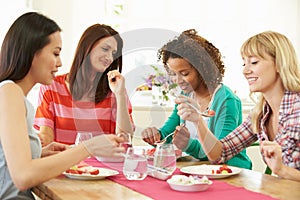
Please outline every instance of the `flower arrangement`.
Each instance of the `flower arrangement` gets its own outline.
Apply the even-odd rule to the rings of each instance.
[[[150,65],[150,67],[152,67],[155,73],[156,74],[151,74],[146,78],[144,78],[146,85],[153,90],[154,86],[159,87],[162,94],[161,94],[163,99],[161,100],[166,101],[170,100],[169,99],[168,93],[169,93],[171,89],[175,88],[177,85],[176,83],[172,83],[168,76],[157,67],[153,65]]]

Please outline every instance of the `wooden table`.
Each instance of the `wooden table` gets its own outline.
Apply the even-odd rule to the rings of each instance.
[[[71,200],[94,199],[131,199],[129,200],[152,199],[144,195],[134,191],[124,186],[107,179],[103,180],[87,181],[77,181],[66,178],[63,175],[50,180],[34,188],[33,189],[34,193],[42,199],[66,200],[71,199]],[[275,198],[287,200],[300,200],[300,182],[286,180],[273,176],[263,174],[250,170],[243,169],[239,175],[233,176],[218,180],[237,186],[241,186],[249,190],[272,196]],[[203,164],[205,162],[201,162],[194,160],[186,159],[177,162],[178,169],[179,168],[186,166]]]

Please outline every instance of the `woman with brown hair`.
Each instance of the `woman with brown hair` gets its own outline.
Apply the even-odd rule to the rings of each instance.
[[[122,68],[122,54],[123,42],[118,32],[109,26],[101,24],[95,24],[86,29],[81,37],[76,50],[74,59],[69,73],[57,76],[52,84],[47,86],[41,86],[36,114],[34,122],[35,128],[39,130],[39,135],[43,145],[49,144],[51,141],[55,141],[67,144],[74,144],[77,131],[92,132],[93,136],[104,134],[112,134],[124,132],[132,134],[134,128],[131,116],[132,108],[125,87],[125,82],[124,78],[121,74]]]

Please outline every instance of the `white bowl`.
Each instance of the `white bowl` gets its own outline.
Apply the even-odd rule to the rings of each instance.
[[[171,178],[172,179],[168,179],[167,182],[172,189],[177,191],[188,192],[195,192],[204,191],[208,189],[213,182],[209,180],[208,182],[203,182],[192,184],[185,184],[176,182],[175,180]],[[174,175],[177,176],[182,176],[180,175]]]

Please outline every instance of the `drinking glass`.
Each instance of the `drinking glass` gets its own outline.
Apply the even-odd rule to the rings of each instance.
[[[82,141],[91,139],[93,136],[91,132],[78,132],[75,140],[75,145],[77,145],[82,142]]]
[[[176,169],[176,158],[174,146],[173,144],[168,144],[165,143],[161,144],[157,144],[156,150],[154,154],[154,167],[160,168],[168,171],[171,173],[173,173]]]
[[[127,180],[142,180],[146,178],[147,174],[147,164],[148,164],[144,149],[136,149],[133,147],[129,147],[125,155],[125,159],[123,169],[123,173]]]

